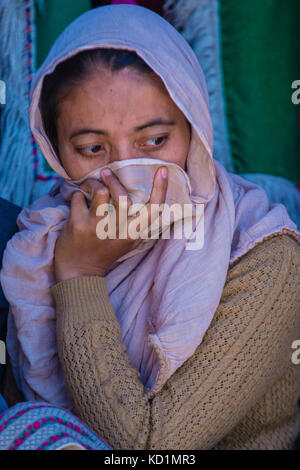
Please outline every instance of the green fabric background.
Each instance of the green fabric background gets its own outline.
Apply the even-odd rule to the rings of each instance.
[[[298,184],[300,172],[300,146],[298,116],[298,107],[292,103],[291,96],[294,91],[291,87],[293,81],[300,78],[300,0],[219,0],[219,5],[223,78],[228,129],[232,155],[236,173],[267,173],[288,178]]]
[[[223,77],[226,113],[231,151],[236,173],[266,173],[287,178],[295,183],[299,183],[300,169],[300,142],[298,118],[298,107],[292,103],[291,96],[294,91],[291,87],[293,81],[300,78],[300,0],[219,0],[220,29]],[[37,68],[41,65],[54,41],[67,25],[90,7],[90,0],[44,0],[44,10],[42,14],[36,7],[36,26]],[[50,170],[47,164],[45,169]]]
[[[55,40],[64,29],[70,23],[84,12],[90,9],[90,0],[44,0],[44,7],[42,13],[36,5],[36,14],[35,18],[36,24],[36,36],[37,58],[36,62],[37,68],[41,65]]]
[[[70,23],[83,13],[90,9],[90,0],[44,0],[44,6],[42,11],[40,11],[36,3],[35,13],[36,33],[36,66],[38,69],[46,57],[52,45],[64,29]],[[47,161],[43,158],[43,169],[48,173],[54,173]]]

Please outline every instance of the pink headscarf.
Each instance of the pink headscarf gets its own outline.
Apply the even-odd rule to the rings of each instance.
[[[192,137],[185,172],[174,164],[168,164],[171,176],[169,194],[182,202],[188,200],[196,208],[204,204],[204,244],[202,249],[194,251],[186,250],[186,239],[160,239],[143,244],[141,249],[114,264],[106,275],[109,295],[122,331],[122,338],[133,365],[141,374],[141,380],[150,394],[157,393],[168,379],[194,352],[208,328],[219,304],[230,262],[234,261],[270,235],[286,231],[300,241],[299,233],[282,205],[270,205],[264,190],[237,176],[228,174],[221,164],[213,160],[213,134],[207,90],[202,70],[193,51],[180,34],[162,17],[147,9],[132,5],[116,5],[98,8],[86,13],[73,22],[57,40],[35,77],[31,96],[30,119],[32,131],[43,153],[51,166],[63,179],[57,194],[46,195],[22,212],[18,220],[20,231],[9,241],[4,255],[1,279],[4,292],[11,305],[8,327],[7,345],[17,380],[27,399],[43,399],[62,406],[70,406],[57,351],[55,328],[55,308],[49,289],[55,282],[53,267],[53,254],[56,240],[69,215],[68,199],[78,186],[64,170],[45,132],[40,112],[40,97],[45,75],[52,73],[58,64],[82,50],[107,47],[133,50],[160,76],[173,100],[189,121],[192,128]],[[129,160],[123,166],[118,163],[111,164],[129,191],[134,192],[136,179],[142,174],[146,192],[158,162],[154,160],[138,162]],[[100,171],[96,169],[92,176],[97,178]]]

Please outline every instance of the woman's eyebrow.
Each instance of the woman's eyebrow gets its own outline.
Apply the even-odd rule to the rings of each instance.
[[[151,127],[159,125],[176,125],[175,121],[166,120],[162,118],[158,118],[158,119],[153,120],[141,125],[134,128],[134,132],[137,132],[149,127]],[[72,133],[70,137],[71,139],[79,135],[88,134],[92,133],[95,134],[103,135],[108,136],[108,132],[100,129],[96,129],[84,128],[76,131]]]
[[[134,131],[137,132],[144,129],[145,128],[160,125],[175,125],[175,121],[166,120],[162,118],[158,118],[139,126],[134,128]]]

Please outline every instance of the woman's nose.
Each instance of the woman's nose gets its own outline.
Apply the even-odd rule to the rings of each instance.
[[[116,147],[112,150],[111,155],[111,162],[113,161],[117,161],[126,160],[132,158],[138,158],[138,154],[137,149],[134,149],[131,145],[127,145],[122,147]]]

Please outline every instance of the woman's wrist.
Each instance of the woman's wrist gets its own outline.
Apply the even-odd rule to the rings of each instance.
[[[106,272],[106,270],[101,268],[97,269],[78,269],[70,271],[63,272],[56,272],[56,281],[57,283],[77,278],[86,277],[104,277]]]
[[[51,293],[55,301],[57,317],[62,331],[64,329],[62,323],[70,325],[75,323],[95,320],[107,321],[112,322],[115,318],[115,314],[109,298],[106,281],[104,277],[96,276],[83,276],[59,282],[51,288]]]

